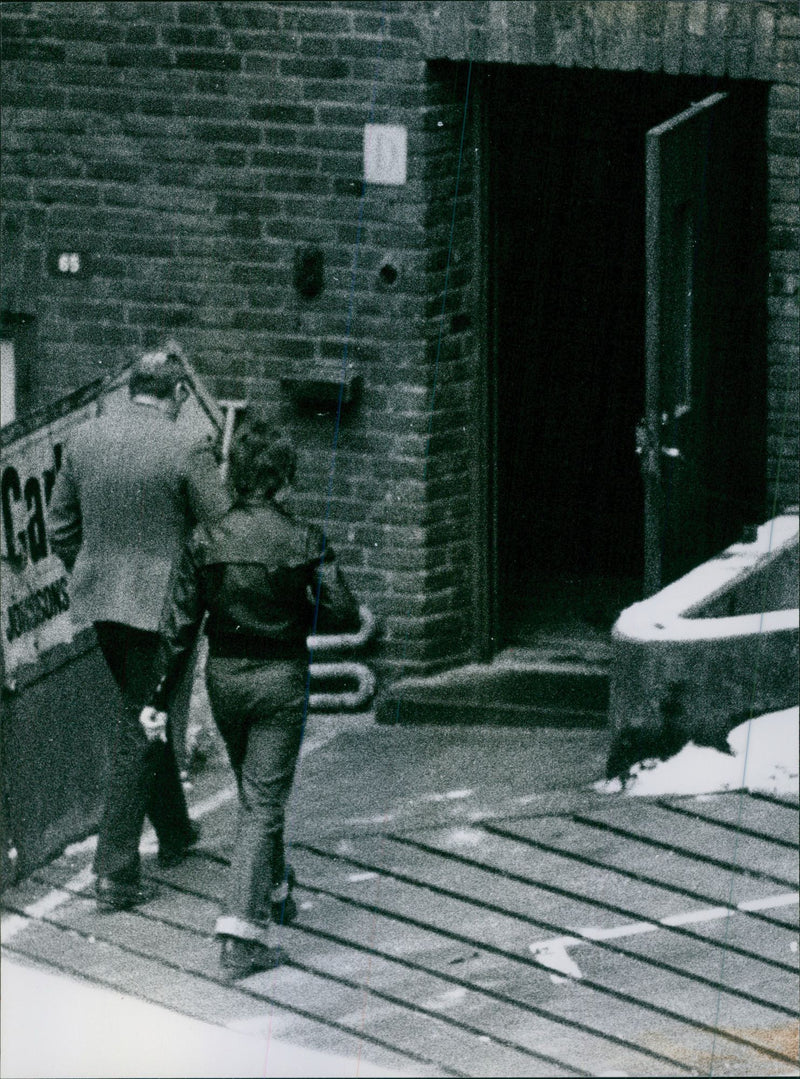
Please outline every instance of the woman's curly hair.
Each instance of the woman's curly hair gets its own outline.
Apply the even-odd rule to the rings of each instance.
[[[288,436],[265,410],[257,406],[248,408],[244,420],[234,436],[229,459],[229,475],[232,486],[239,496],[262,494],[269,499],[285,484],[293,480],[296,468],[297,454]]]

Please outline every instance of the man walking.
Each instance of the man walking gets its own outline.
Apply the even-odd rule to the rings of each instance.
[[[140,877],[139,846],[145,816],[149,816],[159,841],[159,861],[164,866],[178,863],[200,834],[189,818],[173,746],[168,738],[148,740],[139,722],[139,713],[152,689],[153,666],[158,646],[157,626],[173,563],[196,522],[209,523],[225,513],[230,503],[210,441],[187,435],[174,423],[187,394],[180,348],[172,341],[159,350],[145,354],[131,372],[128,401],[122,409],[84,424],[66,449],[49,508],[49,534],[53,550],[72,573],[70,589],[73,614],[79,624],[94,623],[101,651],[122,693],[123,707],[117,721],[109,785],[94,864],[98,904],[113,909],[128,909],[151,898]]]

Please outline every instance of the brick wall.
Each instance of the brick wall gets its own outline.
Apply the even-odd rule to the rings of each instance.
[[[486,493],[479,491],[480,477],[475,465],[486,452],[480,431],[480,404],[485,391],[476,336],[480,278],[476,204],[478,193],[475,146],[474,85],[464,65],[434,64],[430,68],[429,102],[425,118],[427,203],[426,330],[425,362],[431,378],[426,469],[429,558],[436,582],[428,596],[439,655],[453,656],[462,663],[474,658],[475,588],[482,553],[476,529],[482,526],[474,510]]]
[[[425,105],[425,66],[407,5],[392,3],[114,3],[3,3],[3,309],[35,314],[38,345],[32,405],[51,399],[117,365],[168,332],[177,334],[220,397],[242,398],[254,393],[280,402],[301,446],[299,510],[327,524],[356,589],[377,611],[385,637],[381,653],[389,666],[426,660],[444,590],[428,554],[425,467],[430,385],[424,303],[431,276],[426,269],[425,190],[417,118]],[[362,127],[366,121],[406,123],[409,130],[409,178],[405,187],[362,187]],[[331,411],[298,411],[280,388],[281,376],[311,372],[337,380],[345,370],[364,379],[361,403],[344,413],[337,433]],[[296,256],[308,244],[324,255],[324,291],[306,300],[292,287]],[[57,249],[87,252],[91,271],[80,279],[62,280],[48,274],[48,254]]]
[[[768,398],[768,481],[771,499],[776,506],[798,503],[800,424],[798,420],[800,327],[798,284],[800,280],[800,81],[800,10],[797,5],[781,5],[787,9],[794,8],[795,15],[785,13],[778,19],[780,67],[778,78],[769,89],[767,148],[768,156],[769,242],[768,353],[769,375]]]
[[[378,663],[388,673],[458,662],[471,657],[479,559],[474,506],[484,496],[473,463],[481,453],[478,423],[483,392],[479,361],[474,154],[460,155],[462,133],[473,131],[464,110],[466,65],[439,63],[443,58],[727,75],[769,80],[770,370],[769,481],[781,502],[797,499],[798,243],[798,19],[796,3],[614,3],[380,2],[116,3],[2,3],[2,310],[36,315],[37,345],[33,404],[52,399],[126,360],[167,333],[178,336],[221,398],[263,394],[279,403],[301,446],[299,510],[326,523],[360,596],[373,606],[383,625]],[[408,182],[402,187],[362,186],[362,126],[369,121],[408,126]],[[344,411],[338,432],[331,412],[297,410],[280,386],[283,375],[313,373],[337,380],[345,370],[363,378],[362,400]],[[306,300],[293,287],[297,254],[310,245],[324,254],[324,290]],[[88,252],[91,272],[79,279],[62,280],[49,273],[48,255],[60,249]]]

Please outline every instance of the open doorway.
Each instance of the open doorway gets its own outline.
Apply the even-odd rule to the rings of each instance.
[[[644,505],[635,429],[644,412],[645,362],[645,133],[719,87],[719,80],[632,73],[615,73],[494,65],[485,71],[485,159],[488,163],[489,302],[491,330],[490,385],[493,418],[496,611],[495,641],[500,645],[533,644],[544,634],[567,636],[606,634],[619,611],[642,596],[644,543]],[[714,478],[712,513],[721,519],[711,544],[756,513],[763,490],[764,336],[754,315],[735,351],[735,367],[724,396],[743,413],[735,426],[719,408],[713,438],[729,447],[721,453],[727,464]],[[732,210],[737,241],[725,249],[725,260],[737,291],[765,307],[766,284],[759,242],[765,227],[763,160],[763,90],[750,84],[727,85],[740,118]]]

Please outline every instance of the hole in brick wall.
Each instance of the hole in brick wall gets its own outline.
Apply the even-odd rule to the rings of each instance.
[[[308,246],[300,249],[295,253],[294,285],[299,294],[307,299],[313,299],[321,293],[324,285],[324,255],[320,248]]]
[[[168,308],[163,312],[162,324],[165,329],[173,329],[193,325],[196,320],[197,314],[195,310],[189,307],[178,306]]]
[[[380,282],[384,287],[390,287],[395,284],[399,275],[399,271],[392,262],[388,261],[383,264],[378,274]]]

